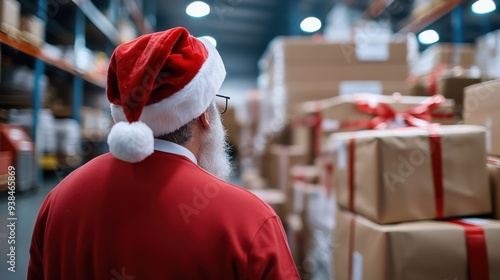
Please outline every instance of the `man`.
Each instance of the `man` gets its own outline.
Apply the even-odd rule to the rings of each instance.
[[[111,153],[98,157],[75,171],[62,181],[46,198],[41,208],[32,238],[28,279],[114,280],[171,279],[299,279],[280,221],[271,208],[246,190],[223,182],[231,170],[225,151],[225,132],[213,101],[225,77],[225,70],[221,58],[214,47],[193,37],[183,27],[143,36],[116,49],[111,59],[108,73],[107,94],[115,123],[108,138]]]

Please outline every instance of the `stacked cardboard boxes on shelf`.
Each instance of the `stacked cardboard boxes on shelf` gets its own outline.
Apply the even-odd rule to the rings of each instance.
[[[271,175],[278,172],[276,165],[268,164],[286,156],[276,151],[285,152],[289,149],[271,149],[271,144],[304,146],[303,151],[307,152],[310,135],[307,129],[301,126],[297,118],[301,114],[300,105],[304,101],[320,100],[336,96],[343,96],[358,92],[369,92],[381,95],[387,95],[397,92],[405,95],[410,93],[411,86],[406,81],[410,61],[416,52],[416,45],[413,36],[405,36],[396,38],[389,42],[375,44],[355,43],[330,43],[308,37],[297,37],[277,38],[272,41],[260,62],[261,74],[259,78],[259,89],[266,100],[261,105],[261,111],[256,139],[264,139],[264,145],[260,145],[262,149],[257,152],[262,159],[260,169],[263,176],[272,187],[283,186],[283,181],[277,181],[278,177]],[[312,162],[310,156],[306,152],[303,156],[303,164]],[[282,170],[288,170],[288,167],[283,167]]]
[[[274,101],[272,105],[279,109],[283,109],[284,117],[293,117],[297,112],[296,105],[304,101],[316,100],[363,91],[381,94],[391,94],[395,92],[409,93],[410,86],[406,81],[408,70],[409,60],[415,53],[415,47],[414,37],[400,37],[388,43],[374,45],[350,43],[331,43],[314,40],[310,37],[284,38],[277,38],[272,41],[260,62],[261,74],[260,90],[266,92],[270,99]]]
[[[17,37],[19,35],[20,23],[20,19],[21,7],[19,2],[15,0],[2,0],[0,3],[0,31],[7,34],[11,36]]]
[[[33,15],[26,15],[21,17],[21,4],[15,0],[0,0],[0,31],[12,37],[17,40],[22,40],[38,48],[42,46],[44,42],[45,27],[43,21],[39,18]]]

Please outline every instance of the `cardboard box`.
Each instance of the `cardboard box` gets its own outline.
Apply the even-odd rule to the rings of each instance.
[[[407,36],[394,37],[391,42],[374,45],[369,45],[365,42],[336,43],[313,39],[313,37],[278,37],[271,41],[263,56],[259,62],[259,68],[263,71],[267,70],[274,65],[281,67],[308,65],[331,65],[344,66],[348,65],[389,64],[407,64],[411,55],[416,53],[416,44],[413,44],[414,36],[411,35]]]
[[[288,170],[291,175],[290,178],[290,187],[287,191],[287,196],[289,199],[287,209],[290,213],[299,214],[305,221],[309,221],[309,215],[311,206],[309,202],[311,196],[318,195],[322,192],[324,194],[324,188],[317,184],[319,172],[314,166],[297,165],[292,167]]]
[[[334,253],[333,262],[336,280],[360,279],[381,280],[468,279],[500,279],[500,233],[500,221],[484,219],[466,219],[458,220],[462,225],[444,221],[423,221],[397,224],[393,225],[379,225],[359,216],[354,215],[346,211],[337,211],[334,239]],[[473,243],[470,236],[465,227],[478,232]],[[469,273],[474,274],[475,278],[470,277]],[[476,266],[471,264],[476,260]]]
[[[28,15],[21,18],[21,26],[22,38],[29,43],[35,46],[40,47],[42,46],[44,41],[45,35],[45,27],[43,21],[39,18],[33,15]]]
[[[237,121],[236,116],[236,111],[235,107],[228,105],[227,109],[225,113],[221,115],[221,117],[223,125],[227,132],[227,137],[230,144],[231,145],[235,148],[239,145],[241,132],[240,131],[240,126]],[[222,109],[226,105],[222,104],[218,104],[217,106]]]
[[[500,30],[496,30],[477,38],[476,43],[476,58],[475,56],[476,63],[480,70],[483,79],[500,79]]]
[[[414,93],[424,95],[433,95],[438,94],[442,95],[447,98],[454,100],[455,102],[457,116],[461,118],[463,114],[464,100],[464,89],[469,86],[480,83],[482,81],[478,78],[476,78],[465,76],[455,76],[451,73],[445,73],[446,71],[441,74],[437,75],[437,77],[433,77],[432,75],[427,75],[420,78],[419,82],[424,89],[424,92],[419,92],[418,86],[414,88]],[[434,86],[431,85],[434,83]]]
[[[487,179],[487,171],[484,162],[486,156],[484,128],[477,126],[460,125],[440,126],[429,129],[412,128],[388,130],[375,130],[333,134],[326,144],[334,160],[334,183],[338,204],[373,221],[382,224],[440,218],[459,217],[491,213],[490,191]]]
[[[440,67],[449,68],[459,67],[463,69],[469,69],[475,65],[475,52],[473,44],[455,44],[439,43],[431,46],[424,51],[411,67],[411,73],[419,76],[428,74],[440,68]]]
[[[0,30],[3,32],[16,37],[18,36],[20,25],[20,14],[21,8],[19,2],[15,0],[1,0],[0,3],[0,23],[1,21]]]
[[[312,251],[312,244],[310,227],[303,223],[303,221],[299,215],[295,214],[290,214],[287,218],[285,223],[289,248],[295,263],[300,265],[305,263],[306,259],[311,255]]]
[[[456,112],[459,116],[463,116],[463,109],[464,89],[471,85],[480,83],[480,79],[476,78],[464,77],[443,77],[438,80],[438,93],[446,97],[455,101]]]
[[[292,182],[292,178],[290,174],[290,168],[295,165],[304,164],[307,158],[306,151],[304,147],[297,145],[289,145],[271,144],[269,147],[269,152],[268,156],[262,158],[262,175],[267,181],[268,187],[277,188],[286,193],[291,190]]]
[[[410,95],[411,84],[405,81],[380,81],[376,80],[356,81],[345,81],[333,81],[318,83],[289,83],[283,87],[285,92],[286,100],[287,112],[292,115],[298,113],[297,108],[300,103],[308,101],[313,101],[331,98],[341,95],[348,95],[356,93],[370,93],[380,95],[391,95],[397,91],[403,95]]]
[[[303,138],[301,144],[307,147],[310,154],[315,156],[323,145],[325,137],[329,135],[333,132],[342,131],[370,129],[370,123],[377,115],[362,111],[356,106],[356,99],[366,100],[367,103],[373,106],[382,103],[386,104],[396,112],[401,113],[422,103],[430,101],[429,97],[397,96],[381,96],[369,94],[357,94],[349,96],[340,96],[316,102],[306,102],[301,105],[302,116],[297,117],[297,123],[307,127],[309,130],[308,138]],[[457,122],[454,116],[454,105],[453,100],[445,100],[443,105],[431,110],[432,122],[444,124],[453,124]],[[406,125],[396,118],[387,121],[390,126],[404,126]],[[318,120],[314,120],[320,116],[321,129],[318,136],[317,121]]]
[[[495,80],[470,86],[465,88],[464,113],[464,123],[469,124],[485,126],[487,130],[486,136],[487,138],[487,153],[491,155],[500,156],[500,80]]]
[[[493,218],[500,220],[500,158],[489,157],[487,163],[487,168],[488,168],[490,184],[492,192]]]
[[[401,113],[416,106],[423,103],[427,104],[433,100],[425,96],[398,96],[400,95],[385,96],[371,94],[362,93],[358,94],[339,96],[319,101],[305,102],[299,107],[303,114],[312,114],[317,112],[321,112],[323,119],[332,120],[340,122],[350,122],[365,121],[373,119],[376,115],[359,110],[356,104],[357,100],[364,101],[373,107],[377,107],[380,104],[386,104],[396,112]],[[441,106],[431,109],[431,112],[435,117],[432,122],[449,123],[455,123],[455,119],[451,117],[454,113],[454,100],[445,99]]]
[[[351,80],[364,81],[369,80],[392,81],[406,81],[408,74],[408,66],[404,64],[385,64],[346,65],[342,66],[334,65],[307,65],[286,67],[282,75],[275,74],[275,84],[295,82],[317,82],[336,81]]]

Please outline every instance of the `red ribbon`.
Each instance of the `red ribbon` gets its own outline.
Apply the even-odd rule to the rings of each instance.
[[[498,165],[500,165],[500,159],[495,158],[491,157],[487,157],[487,163]]]
[[[444,71],[447,67],[447,65],[443,64],[441,64],[437,66],[436,67],[429,75],[429,93],[432,97],[433,96],[437,94],[437,82],[439,77]]]
[[[451,119],[455,117],[453,113],[446,114],[442,113],[441,114],[431,113],[432,110],[440,106],[445,102],[445,98],[440,95],[435,95],[423,101],[419,104],[399,114],[386,103],[378,103],[376,107],[371,107],[366,100],[359,98],[355,98],[355,106],[361,111],[375,116],[372,120],[354,121],[347,121],[340,123],[339,130],[366,129],[385,129],[400,116],[407,126],[425,128],[431,126],[431,119]],[[317,103],[317,111],[313,114],[309,116],[301,118],[295,120],[294,124],[311,127],[313,128],[313,134],[311,146],[311,150],[314,157],[317,157],[320,153],[320,142],[323,132],[323,117],[321,113],[321,108],[320,103]],[[334,131],[325,131],[329,133]]]
[[[438,116],[431,113],[432,110],[440,106],[445,102],[445,98],[440,95],[435,95],[426,99],[419,104],[404,111],[405,112],[398,113],[389,105],[381,102],[377,104],[377,106],[373,107],[365,100],[358,98],[355,99],[355,104],[360,111],[370,114],[377,116],[368,122],[368,129],[385,129],[399,117],[404,121],[407,126],[424,128],[430,126],[432,118]],[[445,115],[441,114],[440,117],[449,118],[454,116],[452,115]]]
[[[353,268],[353,256],[355,244],[355,235],[356,215],[352,214],[350,223],[349,232],[349,254],[348,258],[349,262],[348,267],[348,280],[352,280]]]
[[[473,224],[465,222],[462,220],[452,220],[447,222],[462,226],[465,230],[465,234],[467,250],[468,264],[469,280],[489,280],[489,267],[487,249],[486,241],[483,228]]]
[[[327,197],[331,197],[331,196],[333,189],[333,185],[332,180],[333,182],[333,177],[334,167],[332,162],[329,161],[324,165],[325,169],[325,184]]]
[[[444,192],[443,183],[442,160],[442,152],[441,137],[438,132],[430,131],[429,139],[431,154],[431,159],[435,200],[435,216],[439,219],[444,217]],[[355,142],[355,138],[349,138],[348,157],[349,162],[348,171],[348,210],[355,212]]]
[[[355,140],[356,139],[352,138],[349,141],[349,161],[348,176],[349,196],[348,209],[354,212],[355,194],[355,184],[354,179],[355,181]]]
[[[442,160],[441,136],[436,132],[431,131],[429,138],[430,143],[432,166],[433,177],[433,181],[435,196],[435,200],[436,218],[443,218],[444,199],[443,190]]]
[[[320,153],[321,148],[320,147],[321,137],[323,133],[322,125],[323,119],[322,114],[320,110],[318,110],[314,115],[315,121],[314,128],[313,126],[314,132],[313,136],[312,149],[314,157],[317,157]]]

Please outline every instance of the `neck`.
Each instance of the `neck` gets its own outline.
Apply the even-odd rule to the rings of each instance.
[[[192,137],[194,138],[190,141],[186,143],[181,145],[182,146],[189,150],[195,156],[198,161],[199,159],[200,141],[198,138],[199,137]]]

